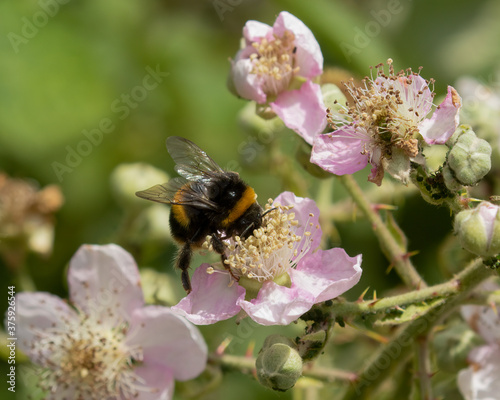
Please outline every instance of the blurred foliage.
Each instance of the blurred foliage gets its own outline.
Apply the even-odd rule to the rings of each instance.
[[[67,1],[3,0],[0,4],[0,169],[13,177],[35,179],[41,187],[59,183],[66,201],[57,215],[54,250],[50,257],[28,256],[26,266],[39,289],[66,296],[64,272],[67,262],[82,243],[106,243],[115,239],[126,215],[113,199],[110,183],[111,172],[119,163],[147,162],[173,175],[173,165],[164,145],[166,136],[179,135],[193,140],[223,166],[237,170],[256,189],[261,203],[291,186],[290,181],[305,182],[299,189],[314,197],[318,188],[293,159],[298,139],[288,132],[266,139],[251,136],[238,124],[237,113],[247,103],[232,96],[226,88],[229,59],[237,52],[244,22],[253,19],[272,24],[280,10],[288,10],[304,21],[315,34],[321,46],[327,65],[339,66],[358,78],[370,73],[369,67],[392,57],[397,68],[424,66],[422,76],[436,79],[436,91],[441,94],[462,75],[471,75],[486,83],[500,66],[500,47],[496,44],[500,33],[500,2],[493,0],[445,0],[438,2],[427,0],[316,0],[312,2],[297,0],[209,0],[201,1],[105,0]],[[446,210],[431,207],[417,197],[403,196],[396,203],[395,219],[408,238],[409,251],[422,250],[413,260],[429,284],[443,280],[437,255],[441,241],[451,230],[451,218]],[[329,244],[343,246],[351,256],[363,252],[363,278],[347,296],[355,298],[368,286],[379,294],[399,283],[394,273],[385,274],[388,265],[366,220],[337,223],[338,237]],[[228,334],[237,337],[229,350],[242,355],[250,339],[261,343],[267,335],[284,329],[253,327],[250,334],[237,333],[243,328],[232,320],[202,329],[212,351]],[[246,376],[228,374],[219,389],[203,398],[274,399],[289,399],[291,394],[276,394],[263,388]],[[134,253],[140,266],[152,267],[175,276],[171,266],[175,247],[171,243],[144,255],[129,242],[128,250]],[[272,172],[262,159],[274,149],[292,160],[297,171],[287,180]],[[365,34],[364,45],[347,58],[344,44],[354,45]],[[355,368],[351,360],[360,358],[348,356],[348,361],[336,356],[335,365]],[[8,284],[14,278],[2,264],[0,280]],[[336,181],[333,186],[334,199],[341,200],[345,195]],[[348,345],[340,354],[357,354],[361,351]],[[146,90],[145,79],[159,84]],[[157,82],[147,77],[157,70]],[[357,174],[364,185],[366,171]],[[250,150],[256,150],[261,156],[250,157]],[[433,222],[432,231],[422,220]],[[389,2],[397,12],[388,12]],[[7,391],[2,389],[0,399],[5,398]],[[94,131],[94,142],[87,138]]]

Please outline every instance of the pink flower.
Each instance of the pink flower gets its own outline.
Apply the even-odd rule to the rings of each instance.
[[[462,315],[472,328],[478,332],[488,344],[475,348],[469,353],[468,360],[471,365],[466,369],[461,370],[458,375],[457,380],[460,391],[466,400],[490,400],[497,399],[500,392],[500,381],[498,378],[500,374],[500,316],[497,308],[471,305],[461,307]]]
[[[287,127],[293,129],[312,145],[314,135],[323,131],[326,125],[326,111],[319,86],[311,81],[322,74],[323,66],[323,58],[319,45],[308,27],[300,20],[288,12],[281,12],[272,26],[256,21],[248,21],[243,30],[245,44],[232,62],[230,77],[237,95],[261,104],[268,104],[271,108],[283,121]]]
[[[111,244],[106,246],[88,245],[82,246],[71,260],[68,275],[71,305],[59,298],[47,293],[18,293],[17,298],[18,345],[33,361],[44,369],[40,385],[41,389],[48,392],[46,399],[75,399],[79,398],[114,399],[167,400],[173,397],[174,379],[186,380],[196,377],[204,370],[207,358],[207,347],[198,329],[166,307],[144,305],[139,273],[133,258],[119,246]]]
[[[319,212],[313,200],[295,197],[294,193],[284,192],[267,205],[267,213],[264,217],[263,226],[246,239],[237,238],[228,246],[227,263],[233,275],[239,277],[238,282],[233,281],[230,274],[222,268],[215,269],[207,264],[200,266],[193,275],[193,291],[172,308],[185,315],[191,322],[198,324],[209,324],[232,317],[242,310],[252,319],[262,325],[288,325],[309,310],[314,304],[335,298],[351,288],[359,281],[361,274],[361,255],[349,257],[343,249],[317,250],[321,240],[321,229],[318,222]]]
[[[341,113],[329,113],[329,122],[337,129],[333,132],[317,136],[314,140],[311,161],[327,171],[337,175],[351,174],[362,169],[369,163],[373,166],[368,180],[380,185],[385,171],[404,183],[408,181],[410,170],[410,162],[420,156],[419,145],[422,139],[428,145],[445,143],[452,135],[459,123],[460,97],[454,88],[449,85],[447,96],[433,113],[430,119],[425,118],[431,111],[434,94],[429,87],[432,82],[427,82],[420,75],[409,70],[395,74],[391,60],[388,59],[390,75],[385,75],[382,63],[377,68],[377,78],[366,81],[364,87],[355,87],[352,81],[345,85],[354,101],[354,106],[343,108]]]

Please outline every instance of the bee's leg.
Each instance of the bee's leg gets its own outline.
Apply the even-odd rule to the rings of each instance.
[[[177,259],[176,267],[181,270],[181,280],[183,287],[188,294],[191,292],[191,286],[190,279],[188,271],[190,264],[192,253],[192,251],[190,243],[185,243],[181,249],[180,247],[179,253]]]
[[[224,244],[220,237],[216,235],[212,235],[211,242],[212,246],[214,250],[215,251],[220,254],[222,264],[227,271],[228,271],[235,281],[239,281],[239,278],[234,275],[229,265],[225,263],[226,257],[224,250]]]

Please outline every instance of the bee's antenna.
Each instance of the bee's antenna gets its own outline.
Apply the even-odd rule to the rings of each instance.
[[[262,214],[262,218],[263,217],[270,212],[276,210],[277,208],[278,207],[274,207],[266,211]]]

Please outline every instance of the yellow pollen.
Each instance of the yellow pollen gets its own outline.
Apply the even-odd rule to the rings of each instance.
[[[274,96],[280,93],[287,88],[294,75],[298,72],[298,67],[293,66],[294,59],[293,54],[295,46],[295,35],[286,29],[281,37],[274,35],[274,40],[269,41],[265,38],[258,42],[253,42],[252,45],[256,52],[249,57],[253,64],[251,73],[257,75],[263,79],[263,91],[268,95]]]

